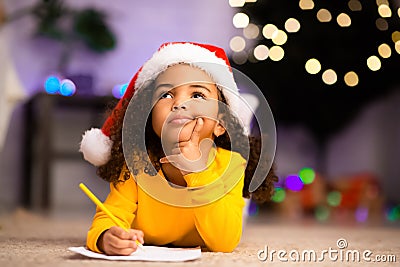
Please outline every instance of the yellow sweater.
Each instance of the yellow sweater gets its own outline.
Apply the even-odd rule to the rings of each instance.
[[[236,247],[240,240],[242,232],[242,212],[244,205],[242,194],[246,162],[239,154],[218,147],[214,161],[203,172],[187,174],[184,178],[188,187],[199,188],[208,184],[209,191],[181,189],[171,187],[166,181],[159,176],[139,175],[136,182],[133,176],[128,180],[117,185],[110,184],[110,192],[104,204],[126,227],[142,230],[144,235],[145,244],[158,245],[191,246],[198,246],[207,247],[210,251],[230,252]],[[100,252],[97,246],[97,241],[102,232],[115,225],[107,215],[98,208],[87,236],[87,247],[96,252]],[[164,192],[161,201],[157,200],[157,192]],[[176,203],[180,200],[181,206],[170,205],[163,202]]]

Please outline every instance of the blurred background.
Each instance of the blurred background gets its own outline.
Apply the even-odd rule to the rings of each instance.
[[[131,77],[162,43],[170,41],[189,41],[213,44],[224,48],[230,57],[233,67],[248,75],[258,86],[268,101],[274,116],[277,130],[277,146],[275,160],[279,178],[275,195],[270,203],[262,205],[251,203],[248,214],[255,218],[271,217],[297,219],[308,218],[320,222],[339,222],[361,224],[377,222],[396,226],[400,221],[400,0],[381,0],[371,1],[347,0],[340,1],[313,0],[205,0],[199,1],[169,0],[132,1],[128,0],[103,1],[96,0],[0,0],[0,213],[11,212],[20,207],[34,211],[60,215],[93,213],[93,204],[78,190],[78,184],[83,181],[104,201],[108,191],[108,184],[97,177],[95,168],[83,160],[78,150],[82,133],[92,127],[101,127],[105,117],[104,112],[121,97]]]

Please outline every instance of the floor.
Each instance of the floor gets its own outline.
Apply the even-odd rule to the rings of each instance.
[[[302,266],[306,265],[331,266],[360,266],[364,264],[368,266],[399,266],[400,258],[400,227],[392,225],[364,225],[350,224],[318,223],[312,220],[292,220],[270,219],[266,216],[259,216],[249,220],[246,224],[242,241],[233,253],[219,253],[203,252],[201,259],[189,262],[177,263],[143,262],[112,262],[113,266],[249,266]],[[84,246],[86,232],[90,224],[90,214],[79,216],[45,216],[19,209],[11,213],[0,216],[0,266],[27,266],[31,267],[40,266],[109,266],[111,262],[103,260],[94,260],[72,253],[66,249],[71,246]],[[360,262],[357,261],[357,255],[360,255]],[[381,262],[377,263],[378,255]]]

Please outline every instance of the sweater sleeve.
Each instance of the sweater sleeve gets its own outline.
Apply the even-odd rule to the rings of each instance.
[[[110,192],[104,204],[115,217],[120,220],[125,227],[129,229],[134,219],[137,206],[137,186],[133,177],[130,177],[127,181],[121,182],[115,186],[110,182]],[[101,252],[97,246],[97,241],[101,234],[116,224],[101,210],[97,206],[96,213],[93,219],[92,225],[87,234],[87,247],[94,252]]]
[[[210,199],[210,203],[194,209],[194,218],[196,227],[198,232],[208,248],[212,251],[225,252],[231,252],[237,246],[240,241],[242,230],[242,215],[244,204],[244,200],[242,196],[242,192],[244,181],[244,172],[246,165],[245,160],[240,155],[235,154],[230,161],[222,176],[220,171],[215,170],[221,166],[216,166],[199,173],[194,173],[184,176],[189,186],[201,186],[213,181],[213,187],[212,192],[198,197],[203,198],[201,201],[204,203],[204,198],[208,198]]]

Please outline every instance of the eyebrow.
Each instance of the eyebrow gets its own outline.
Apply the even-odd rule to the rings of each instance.
[[[202,88],[206,90],[211,93],[211,90],[207,87],[203,85],[199,84],[191,84],[190,87],[198,88]]]
[[[181,86],[180,85],[176,86],[172,84],[167,83],[163,83],[158,85],[155,87],[155,92],[161,87],[166,87],[171,89],[177,87]],[[201,84],[195,83],[191,84],[190,83],[189,87],[198,88],[202,88],[210,92],[211,94],[211,90],[208,87]],[[182,85],[184,85],[183,83]]]
[[[160,84],[155,87],[155,92],[158,88],[162,87],[166,87],[171,88],[175,87],[171,84],[165,83],[161,83],[163,84]]]

